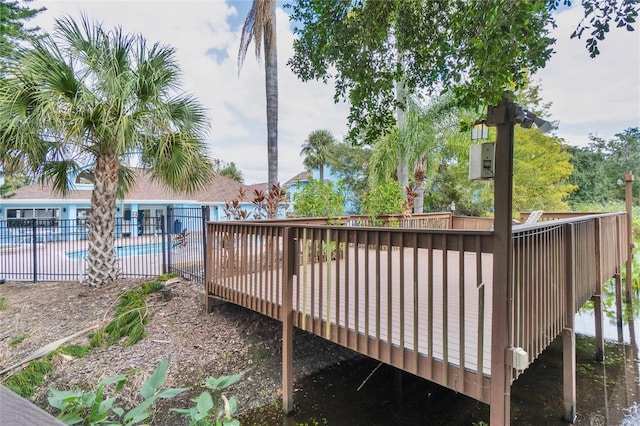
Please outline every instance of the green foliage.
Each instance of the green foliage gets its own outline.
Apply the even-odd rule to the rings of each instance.
[[[344,194],[347,201],[345,208],[347,214],[356,214],[360,213],[362,200],[367,192],[369,183],[368,168],[368,164],[370,164],[371,150],[368,146],[353,145],[347,142],[343,142],[334,144],[332,157],[327,163],[331,168],[334,175],[342,182]]]
[[[177,277],[177,274],[173,273],[168,273],[170,274],[163,274],[157,277],[156,280],[160,282],[164,282],[169,280],[170,279]]]
[[[397,106],[396,91],[399,84],[408,95],[425,91],[432,93],[450,88],[465,106],[475,107],[496,104],[506,90],[513,90],[525,86],[528,75],[545,66],[552,54],[554,39],[548,36],[555,20],[552,11],[559,5],[559,0],[536,1],[478,0],[458,2],[420,0],[355,1],[351,0],[299,0],[290,4],[291,18],[297,38],[294,42],[294,55],[287,63],[302,81],[335,79],[335,99],[348,99],[351,106],[349,118],[351,140],[372,142],[395,125],[394,113]],[[638,6],[635,0],[624,0],[619,7],[615,0],[595,1],[583,1],[585,19],[579,24],[576,35],[580,36],[584,28],[594,27],[594,36],[587,41],[590,52],[595,53],[590,44],[602,39],[609,28],[609,20],[613,18],[618,25],[629,25],[635,21]],[[518,34],[514,38],[505,34]]]
[[[11,340],[9,344],[10,347],[15,347],[23,341],[29,336],[28,334],[24,334]]]
[[[78,358],[84,357],[91,351],[91,347],[74,344],[72,345],[65,346],[59,349],[59,352],[68,355]]]
[[[134,344],[146,336],[144,328],[148,323],[149,319],[145,300],[145,296],[153,292],[158,291],[164,287],[163,284],[156,282],[149,282],[143,284],[139,290],[129,290],[118,294],[119,302],[115,309],[115,318],[111,322],[91,336],[90,343],[90,347],[98,347],[104,344],[110,346],[126,336],[127,340],[123,343],[127,346]]]
[[[3,384],[6,387],[15,393],[25,398],[29,398],[35,394],[37,387],[45,382],[45,375],[53,369],[51,362],[51,355],[44,359],[32,361],[26,368],[7,379]]]
[[[214,160],[214,171],[220,175],[243,184],[244,178],[241,170],[239,170],[234,162],[228,163],[224,162],[220,160]]]
[[[222,391],[232,385],[242,378],[243,373],[230,376],[222,376],[218,378],[207,378],[205,382],[205,387],[211,391],[203,391],[198,397],[192,400],[196,404],[188,409],[171,409],[174,411],[190,419],[189,426],[206,426],[210,425],[219,426],[239,426],[240,423],[234,416],[237,410],[237,401],[234,396],[228,399]]]
[[[611,197],[611,193],[612,186],[606,175],[604,157],[602,153],[594,152],[587,147],[569,147],[568,151],[571,156],[570,162],[573,166],[573,172],[567,181],[578,188],[566,199],[573,209],[579,209],[579,205],[606,203]]]
[[[0,2],[0,74],[2,74],[3,63],[12,56],[19,43],[29,39],[35,37],[39,28],[26,28],[24,23],[46,9],[44,7],[39,9],[32,9],[22,6],[18,1],[3,1]]]
[[[330,219],[343,215],[344,211],[345,195],[344,197],[343,186],[340,182],[336,185],[330,181],[325,181],[317,180],[310,176],[308,185],[303,186],[301,190],[295,193],[293,197],[293,203],[294,215],[298,217],[326,217]]]
[[[546,135],[536,129],[524,129],[518,126],[515,130],[513,193],[513,211],[541,210],[554,211],[568,210],[568,205],[563,201],[576,187],[567,182],[573,170],[567,148],[560,139]]]
[[[379,218],[380,215],[391,214],[397,214],[402,213],[404,196],[403,189],[398,182],[388,179],[372,186],[363,201],[363,209],[364,213],[370,216],[376,226],[380,226],[382,222]]]
[[[0,297],[0,310],[2,310],[6,309],[8,305],[8,301],[6,297]]]
[[[455,213],[459,215],[483,217],[489,215],[493,204],[493,186],[491,182],[469,181],[468,176],[468,161],[454,163],[446,161],[441,164],[438,172],[434,179],[433,184],[425,196],[425,202],[426,210],[440,212],[449,210],[453,201],[455,205]]]
[[[168,367],[168,361],[164,358],[153,372],[145,381],[140,390],[143,401],[128,411],[114,405],[117,396],[106,397],[105,392],[106,386],[115,385],[113,392],[115,396],[124,386],[127,380],[127,375],[120,375],[109,377],[100,381],[95,392],[85,392],[81,390],[71,391],[60,391],[50,387],[49,404],[60,411],[57,417],[67,425],[80,424],[92,425],[104,423],[114,425],[133,425],[142,423],[151,417],[153,405],[158,398],[171,399],[184,392],[188,388],[171,388],[161,389],[165,383]]]

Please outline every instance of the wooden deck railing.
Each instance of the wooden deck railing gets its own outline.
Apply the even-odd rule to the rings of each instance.
[[[450,226],[457,222],[450,214],[430,218],[422,217],[406,226],[428,225],[430,229],[380,228],[362,226],[362,222],[340,221],[346,225],[312,224],[315,220],[232,222],[207,223],[209,258],[206,289],[209,297],[230,301],[297,327],[487,403],[490,399],[492,291],[493,285],[493,231],[434,229],[433,225]],[[600,294],[601,283],[618,274],[628,252],[625,213],[593,215],[515,226],[513,230],[513,275],[508,292],[511,320],[505,326],[509,331],[511,347],[525,350],[531,363],[560,334],[573,327],[573,314],[589,299]],[[511,379],[515,379],[523,370],[512,369]]]

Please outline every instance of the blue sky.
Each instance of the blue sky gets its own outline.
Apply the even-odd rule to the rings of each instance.
[[[150,42],[160,41],[174,46],[183,72],[183,88],[196,95],[208,109],[212,124],[208,140],[212,156],[237,165],[243,171],[247,184],[267,181],[266,126],[263,63],[256,61],[252,45],[239,75],[237,65],[237,55],[242,25],[251,4],[250,0],[212,0],[190,1],[146,0],[87,0],[81,1],[35,0],[30,7],[46,6],[48,10],[35,19],[35,23],[47,31],[51,29],[55,18],[65,15],[79,16],[81,10],[107,27],[121,25],[126,32],[140,32]],[[590,59],[582,40],[570,40],[569,35],[580,18],[581,8],[574,8],[558,13],[557,21],[555,54],[545,69],[537,74],[545,102],[553,102],[550,119],[559,121],[560,127],[556,133],[570,144],[585,145],[590,132],[608,138],[628,127],[640,126],[640,31],[633,32],[613,31],[601,45],[602,56]],[[292,53],[292,35],[287,14],[280,7],[277,12],[279,77],[279,180],[285,181],[303,170],[300,148],[307,136],[314,130],[328,129],[340,140],[346,132],[347,105],[333,103],[333,86],[316,82],[301,83],[285,65]]]

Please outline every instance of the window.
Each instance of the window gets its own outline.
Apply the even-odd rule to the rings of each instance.
[[[90,212],[90,208],[79,208],[81,209],[77,209],[77,226],[86,226],[86,221],[89,216]]]
[[[60,216],[60,208],[28,208],[26,209],[7,209],[7,226],[15,228],[18,227],[28,227],[33,226],[32,218],[36,220],[36,226],[41,227],[58,227],[58,219]]]

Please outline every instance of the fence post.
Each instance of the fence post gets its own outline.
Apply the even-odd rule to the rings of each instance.
[[[576,346],[574,321],[575,309],[575,275],[574,271],[576,254],[575,249],[574,228],[575,224],[567,224],[565,228],[565,307],[565,326],[562,331],[563,347],[563,395],[565,412],[564,417],[565,421],[571,423],[575,423],[576,417],[576,358],[575,354]]]
[[[206,255],[207,241],[207,228],[206,224],[210,219],[210,206],[201,206],[202,215],[202,252],[205,254],[203,258],[203,271],[206,271],[208,266],[209,260],[208,256]],[[205,282],[206,284],[206,279]]]
[[[37,258],[37,239],[36,241],[37,235],[36,236],[37,228],[37,219],[33,218],[32,221],[32,249],[33,271],[33,283],[37,282],[37,271],[38,271],[37,267],[38,263]]]
[[[173,225],[174,210],[172,206],[168,204],[167,209],[166,229],[167,229],[166,235],[167,237],[167,247],[166,254],[167,252],[166,265],[166,273],[171,273],[172,263],[171,255],[172,247],[172,242],[171,240],[173,232],[172,223]]]
[[[282,374],[283,396],[282,406],[285,413],[290,414],[293,410],[293,370],[292,366],[293,356],[293,278],[294,266],[293,261],[294,257],[295,243],[293,236],[293,230],[289,227],[285,227],[283,231],[283,283],[281,319],[283,325],[282,350]]]
[[[162,262],[162,274],[168,274],[167,268],[167,264],[166,259],[167,255],[166,246],[166,237],[165,218],[161,214],[160,218],[155,219],[160,221],[161,237]]]

